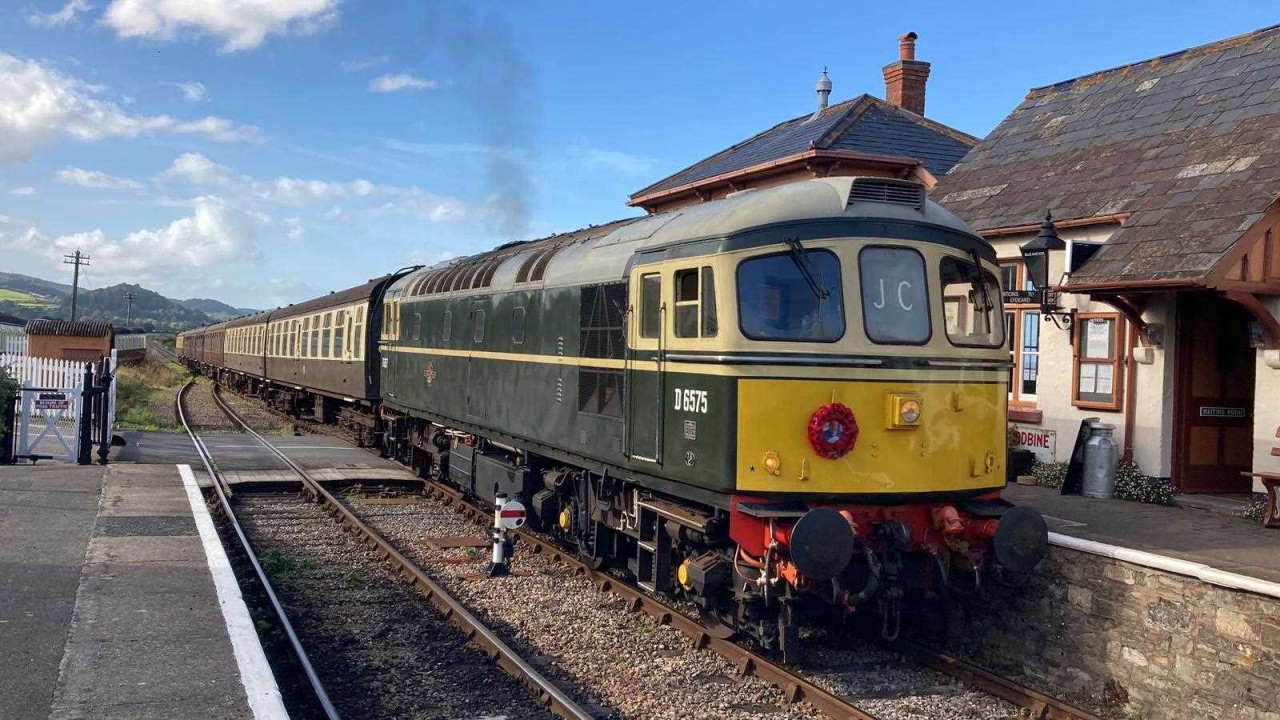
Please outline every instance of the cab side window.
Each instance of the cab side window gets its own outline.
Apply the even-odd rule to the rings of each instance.
[[[656,273],[641,276],[640,321],[640,338],[657,338],[661,330],[660,316],[661,298],[661,276]]]
[[[677,271],[674,276],[675,290],[675,303],[674,332],[675,336],[685,338],[714,337],[718,330],[717,324],[713,272],[711,267],[700,267]]]

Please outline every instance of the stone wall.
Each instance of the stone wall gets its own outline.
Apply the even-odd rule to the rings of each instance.
[[[1021,588],[990,582],[976,595],[962,597],[947,640],[948,650],[1000,672],[1024,679],[1031,686],[1094,709],[1108,708],[1107,716],[1148,720],[1198,718],[1280,720],[1280,600],[1221,588],[1189,578],[1060,547],[1051,547],[1048,557]]]

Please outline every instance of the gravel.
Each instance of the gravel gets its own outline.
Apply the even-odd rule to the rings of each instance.
[[[194,431],[217,430],[236,431],[240,429],[222,412],[212,397],[212,382],[205,378],[198,378],[194,386],[187,392],[185,400],[185,410],[187,421]]]
[[[265,407],[261,401],[244,397],[233,391],[223,388],[221,394],[222,399],[246,421],[250,427],[263,434],[287,432],[292,435],[293,427],[289,425],[276,414]]]
[[[546,673],[582,701],[597,707],[604,718],[769,718],[777,720],[823,716],[807,705],[786,705],[779,690],[754,678],[738,678],[734,668],[712,651],[693,649],[689,640],[677,630],[657,623],[641,612],[628,612],[623,598],[597,591],[588,579],[574,575],[572,569],[541,556],[516,551],[512,576],[497,579],[485,576],[488,548],[431,549],[426,542],[433,537],[469,536],[484,540],[487,532],[441,504],[425,501],[409,504],[380,504],[353,497],[347,499],[364,519],[435,578],[523,654],[540,658]]]
[[[321,507],[290,495],[257,495],[242,493],[237,496],[237,511],[331,699],[343,717],[478,719],[550,718],[550,714],[517,682],[484,657],[418,593],[397,580],[390,567],[375,554],[341,531]]]

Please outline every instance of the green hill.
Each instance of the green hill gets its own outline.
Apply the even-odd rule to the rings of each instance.
[[[251,314],[259,311],[247,308],[237,308],[216,300],[208,298],[190,298],[183,300],[177,300],[178,303],[190,309],[198,311],[216,320],[224,320]]]
[[[197,310],[193,310],[175,301],[135,284],[121,284],[95,290],[83,290],[79,293],[77,315],[78,319],[93,319],[110,321],[118,327],[126,327],[129,307],[126,293],[134,292],[132,327],[149,327],[165,330],[179,330],[213,321],[209,316]],[[52,313],[54,317],[69,317],[71,299],[66,295]]]

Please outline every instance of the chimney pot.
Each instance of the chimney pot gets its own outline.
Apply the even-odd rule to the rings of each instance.
[[[908,32],[899,37],[900,60],[915,60],[915,42],[919,36],[914,32]]]
[[[886,88],[885,97],[887,101],[913,113],[923,116],[925,109],[925,87],[930,70],[930,63],[915,60],[915,45],[918,35],[912,31],[899,36],[900,59],[884,67],[883,72]]]
[[[815,89],[818,96],[818,106],[815,112],[815,116],[820,113],[828,107],[829,97],[832,90],[832,84],[828,76],[825,66],[816,84]]]

